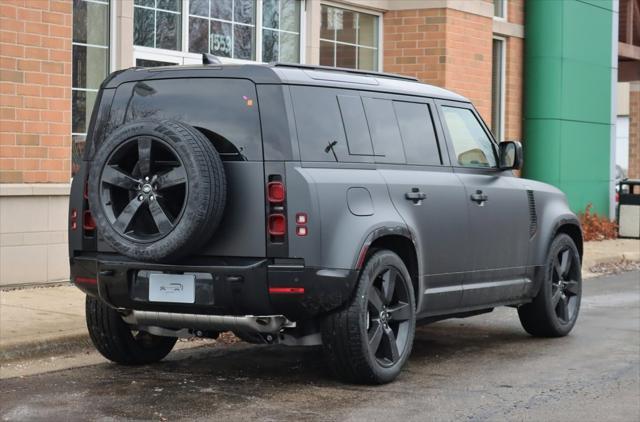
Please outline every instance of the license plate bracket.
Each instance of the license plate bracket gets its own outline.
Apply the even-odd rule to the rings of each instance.
[[[185,303],[195,303],[195,275],[191,274],[175,274],[151,273],[149,276],[149,294],[148,298],[150,302]]]

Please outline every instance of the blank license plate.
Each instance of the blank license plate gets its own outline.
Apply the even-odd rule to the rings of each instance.
[[[160,274],[150,274],[149,281],[149,302],[194,303],[195,303],[195,275]]]

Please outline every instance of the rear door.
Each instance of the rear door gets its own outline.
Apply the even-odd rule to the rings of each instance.
[[[417,97],[409,98],[362,92],[362,97],[378,170],[386,181],[394,205],[408,225],[415,239],[423,272],[423,298],[417,298],[420,313],[424,316],[459,307],[461,302],[463,279],[466,272],[470,270],[472,264],[468,251],[468,218],[465,200],[465,190],[457,176],[450,167],[444,144],[440,127],[434,124],[435,109],[433,101]]]
[[[109,129],[113,129],[125,123],[141,119],[176,120],[184,122],[204,133],[214,145],[223,160],[227,179],[227,201],[222,222],[202,254],[229,257],[266,257],[265,194],[264,167],[260,119],[256,88],[253,82],[243,79],[195,78],[191,79],[159,79],[125,83],[118,87],[111,111]],[[100,250],[107,250],[108,246],[101,242]]]
[[[469,214],[471,238],[468,247],[473,260],[473,276],[464,281],[463,306],[473,306],[507,301],[521,297],[524,291],[529,238],[529,211],[526,190],[517,183],[511,171],[501,171],[498,167],[497,148],[488,130],[471,104],[439,101],[439,109],[448,142],[451,163],[466,188],[466,204]]]

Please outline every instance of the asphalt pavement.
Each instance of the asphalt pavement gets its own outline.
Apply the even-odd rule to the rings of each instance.
[[[0,379],[0,419],[21,421],[34,420],[56,421],[61,420],[266,420],[303,421],[308,420],[405,421],[456,420],[581,421],[640,421],[640,271],[585,280],[582,308],[578,322],[570,336],[558,339],[538,339],[528,336],[521,328],[514,308],[500,308],[489,314],[463,319],[448,320],[418,328],[413,353],[406,368],[396,382],[378,387],[346,385],[331,378],[318,348],[294,348],[238,344],[178,350],[162,363],[140,367],[124,367],[105,362],[93,355],[71,357],[65,368],[54,371],[36,366],[32,375]]]

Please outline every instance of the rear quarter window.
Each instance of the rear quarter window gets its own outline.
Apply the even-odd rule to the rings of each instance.
[[[242,160],[259,161],[263,159],[259,113],[255,85],[250,81],[242,79],[199,79],[173,79],[140,81],[121,85],[118,89],[117,96],[127,104],[124,122],[146,119],[163,120],[167,119],[181,121],[197,128],[214,139],[214,143],[224,159],[226,155],[241,155]]]
[[[407,164],[422,165],[438,165],[442,164],[441,157],[439,149],[431,111],[429,104],[394,101],[393,104],[402,139],[406,156]]]

